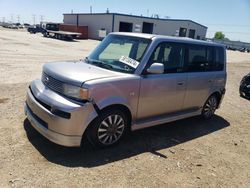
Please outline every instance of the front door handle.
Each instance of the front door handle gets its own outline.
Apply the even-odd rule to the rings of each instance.
[[[184,85],[184,83],[182,82],[178,82],[179,87],[180,86]]]

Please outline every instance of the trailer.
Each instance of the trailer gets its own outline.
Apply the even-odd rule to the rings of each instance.
[[[60,31],[46,30],[43,34],[44,37],[51,37],[61,40],[72,40],[80,36],[82,34],[80,33],[72,32],[62,31],[58,30]]]
[[[46,28],[44,32],[43,31],[43,36],[46,37],[51,37],[62,40],[73,40],[73,39],[78,37],[82,35],[81,33],[75,32],[64,31],[60,30],[60,24],[58,23],[47,23],[46,26]]]

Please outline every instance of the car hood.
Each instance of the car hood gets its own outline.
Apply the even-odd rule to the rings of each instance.
[[[79,62],[58,62],[48,63],[43,66],[43,71],[45,74],[63,82],[78,86],[82,86],[83,83],[87,81],[104,78],[110,77],[114,77],[124,75],[123,73],[116,72],[112,71],[92,65],[86,63],[82,61],[77,61]]]

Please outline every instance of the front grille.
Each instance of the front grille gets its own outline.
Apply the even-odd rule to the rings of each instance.
[[[31,88],[29,87],[30,90],[32,95],[39,104],[40,104],[52,113],[56,115],[66,119],[70,119],[71,118],[71,114],[67,112],[62,111],[57,109],[53,109],[50,105],[48,105],[37,98],[33,93]]]
[[[48,75],[44,72],[42,74],[42,81],[44,84],[45,85],[51,89],[52,90],[59,93],[63,93],[63,82],[60,81]]]

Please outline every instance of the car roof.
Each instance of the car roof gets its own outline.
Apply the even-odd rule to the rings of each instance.
[[[186,37],[180,37],[168,36],[162,35],[150,34],[140,33],[122,32],[112,32],[114,33],[110,33],[110,34],[126,36],[136,37],[148,39],[155,40],[163,40],[171,42],[187,43],[190,44],[198,44],[202,45],[215,46],[225,47],[225,45],[217,43],[210,41],[205,41],[201,40],[193,39]]]

